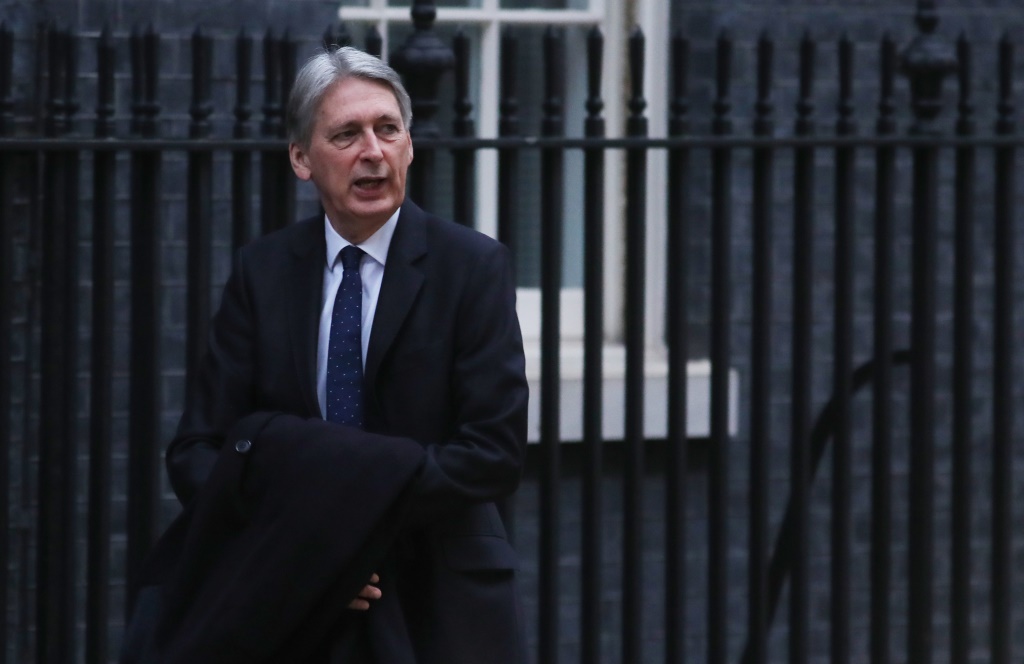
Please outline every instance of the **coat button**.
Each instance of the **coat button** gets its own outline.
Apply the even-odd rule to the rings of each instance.
[[[245,454],[249,452],[252,446],[251,440],[244,439],[236,442],[234,448],[237,452],[241,454]]]

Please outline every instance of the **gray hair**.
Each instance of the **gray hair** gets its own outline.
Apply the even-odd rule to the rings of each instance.
[[[390,87],[397,101],[404,126],[408,131],[412,118],[411,101],[396,71],[376,57],[352,47],[343,47],[321,53],[311,58],[299,71],[293,84],[286,111],[286,123],[289,140],[308,148],[311,140],[315,117],[324,96],[332,85],[352,76],[379,82]]]

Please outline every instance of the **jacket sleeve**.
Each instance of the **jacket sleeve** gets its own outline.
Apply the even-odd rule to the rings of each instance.
[[[490,252],[481,253],[469,275],[467,288],[460,302],[454,327],[456,340],[450,378],[454,433],[449,439],[428,445],[425,465],[414,487],[414,502],[407,521],[409,529],[426,525],[453,511],[474,504],[497,501],[513,493],[520,482],[525,454],[528,394],[522,337],[516,310],[516,294],[509,253],[505,246],[494,243]]]

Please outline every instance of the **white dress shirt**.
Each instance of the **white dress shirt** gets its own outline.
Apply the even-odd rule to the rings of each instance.
[[[317,355],[317,395],[322,417],[326,417],[326,377],[330,332],[334,303],[344,272],[340,257],[341,250],[351,244],[339,235],[325,215],[324,221],[326,242],[326,252],[323,279],[321,310],[319,325]],[[387,254],[399,216],[398,209],[378,231],[357,246],[365,252],[360,268],[360,276],[362,281],[361,328],[362,361],[365,368],[370,333],[381,287]]]

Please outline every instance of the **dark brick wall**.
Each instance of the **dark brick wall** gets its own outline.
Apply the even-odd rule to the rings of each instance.
[[[845,1],[678,2],[671,23],[693,37],[695,73],[692,111],[695,126],[708,126],[714,69],[712,36],[727,28],[737,41],[732,101],[737,130],[746,134],[752,120],[755,40],[764,28],[777,40],[775,104],[778,134],[791,134],[796,92],[796,44],[806,29],[819,39],[817,121],[825,134],[835,122],[835,42],[845,32],[857,43],[856,106],[859,132],[873,132],[877,100],[877,41],[884,30],[905,46],[914,35],[913,2]],[[162,35],[164,135],[185,135],[190,71],[189,36],[197,23],[215,37],[215,133],[227,134],[233,100],[232,42],[240,27],[259,38],[270,25],[300,42],[300,59],[316,48],[324,28],[335,19],[336,4],[317,0],[159,0],[132,2],[9,0],[0,7],[0,18],[20,31],[16,69],[21,109],[31,108],[35,53],[28,47],[28,32],[41,21],[51,20],[86,32],[80,55],[82,71],[93,72],[95,38],[105,24],[120,36],[133,28],[153,25]],[[734,185],[734,362],[741,381],[740,431],[730,448],[729,532],[730,654],[738,654],[746,632],[747,487],[749,458],[750,236],[751,197],[748,153],[738,153]],[[992,188],[991,153],[981,151],[978,187],[976,429],[973,504],[974,662],[987,660],[991,403]],[[948,159],[943,164],[940,297],[936,535],[936,646],[940,654],[948,647],[950,462],[951,272],[955,254],[951,218],[952,167]],[[776,163],[776,259],[770,510],[773,528],[778,525],[788,492],[792,159],[781,153]],[[31,515],[35,472],[31,451],[36,418],[22,411],[38,387],[34,378],[16,392],[37,338],[30,325],[37,235],[26,215],[28,190],[15,206],[17,331],[14,349],[16,394],[12,496]],[[185,259],[183,194],[169,193],[163,204],[164,356],[162,434],[168,440],[177,420],[183,393]],[[1004,31],[1017,36],[1024,24],[1018,0],[942,2],[940,32],[950,43],[962,31],[976,44],[975,65],[979,126],[990,127],[994,119],[995,42]],[[663,645],[664,443],[649,443],[644,502],[645,661],[659,661]],[[864,393],[855,402],[853,623],[854,661],[867,660],[868,549],[870,532],[870,401]],[[815,286],[814,404],[820,408],[831,392],[832,155],[820,151],[816,163],[820,215],[815,238]],[[561,650],[565,661],[579,661],[580,447],[570,445],[564,453],[562,504]],[[703,584],[707,564],[706,441],[694,441],[689,488],[689,662],[704,659],[707,592]],[[621,613],[622,449],[613,442],[606,457],[603,597],[605,661],[619,661]],[[893,642],[896,654],[904,651],[906,598],[907,465],[907,371],[897,370],[895,459]],[[828,644],[830,456],[825,456],[812,493],[812,644],[815,661],[825,661]],[[867,151],[858,157],[858,171],[856,361],[870,357],[873,165]],[[515,537],[523,558],[523,581],[530,637],[535,642],[539,485],[535,450],[516,507]],[[695,355],[705,355],[708,344],[708,201],[701,197],[690,211],[695,230],[690,262]],[[127,350],[128,294],[127,162],[122,164],[119,188],[117,318],[119,347]],[[124,529],[126,412],[115,413],[115,529]],[[899,256],[909,261],[909,160],[899,164]],[[910,279],[904,270],[895,281],[897,347],[909,344]],[[30,542],[21,540],[8,580],[19,589],[31,578]],[[172,154],[165,166],[167,192],[183,192],[184,159]],[[116,607],[123,583],[124,537],[117,534],[112,551]],[[786,660],[785,604],[771,639],[773,662]],[[218,281],[226,275],[228,234],[224,225],[216,227]],[[118,354],[115,397],[127,404],[127,353]],[[906,86],[901,80],[896,94],[902,132],[910,122]],[[706,154],[696,154],[695,191],[708,191]],[[119,122],[126,128],[129,87],[125,72],[119,83]],[[1015,621],[1016,655],[1024,651],[1024,614],[1017,610]],[[253,89],[254,124],[258,123],[262,80],[257,74]],[[953,120],[955,85],[947,85],[945,124]],[[31,608],[14,595],[14,616],[31,616]],[[90,285],[87,257],[82,263],[84,309]],[[82,379],[82,431],[86,431],[88,394]],[[81,116],[91,116],[92,99],[84,86]],[[1024,570],[1024,542],[1016,542],[1016,567]],[[178,508],[168,493],[163,507],[168,520]],[[1024,471],[1024,452],[1016,445],[1015,469]],[[110,634],[117,639],[122,625],[116,611]],[[312,210],[312,191],[301,189],[303,205]],[[1015,505],[1023,504],[1024,483],[1017,482]],[[1014,596],[1024,592],[1024,578],[1017,577]],[[1024,516],[1018,507],[1014,520],[1024,532]],[[78,485],[84,499],[85,459]],[[259,72],[260,50],[257,42],[253,70]],[[82,120],[76,130],[89,133],[92,125]],[[88,317],[83,313],[83,358]],[[1018,340],[1024,324],[1017,314]],[[88,257],[88,230],[82,248]]]

